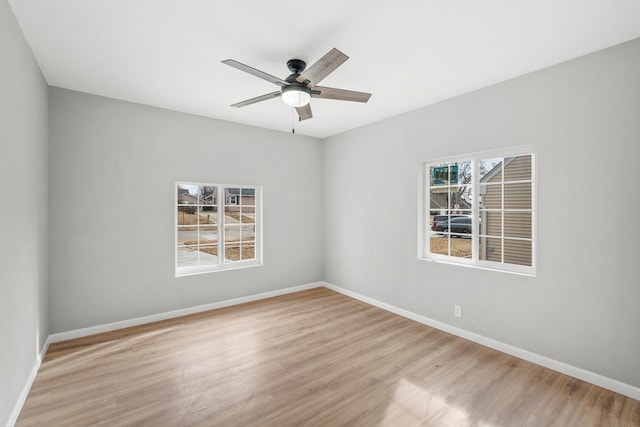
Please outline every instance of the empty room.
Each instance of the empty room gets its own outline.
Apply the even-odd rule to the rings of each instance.
[[[640,2],[625,0],[594,1],[328,1],[317,4],[156,0],[0,0],[0,235],[0,426],[640,426],[640,236],[640,166]]]

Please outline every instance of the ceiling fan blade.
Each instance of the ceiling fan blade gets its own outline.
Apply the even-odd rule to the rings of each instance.
[[[287,86],[289,83],[279,78],[246,65],[231,59],[220,61],[225,64],[265,80],[280,86]]]
[[[253,98],[240,102],[230,105],[233,107],[241,107],[249,105],[281,96],[281,92],[280,91],[276,91],[271,93],[260,96]]]
[[[319,86],[315,86],[312,92],[312,97],[316,98],[360,102],[366,103],[369,99],[371,95],[370,93],[359,92],[341,89],[332,88]]]
[[[299,117],[299,121],[301,121],[312,118],[313,117],[311,109],[310,104],[306,104],[305,106],[300,107],[296,107],[296,111],[298,112]]]
[[[296,80],[312,88],[347,60],[349,57],[335,48],[334,48],[326,54],[319,60],[301,74]]]

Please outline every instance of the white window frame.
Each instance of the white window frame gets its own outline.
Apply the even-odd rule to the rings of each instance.
[[[174,220],[173,224],[175,237],[174,246],[174,260],[175,276],[177,277],[258,266],[262,265],[263,242],[262,223],[262,187],[253,185],[238,185],[190,182],[175,182],[173,187],[174,195]],[[179,239],[178,234],[178,189],[180,185],[193,186],[211,186],[217,189],[217,231],[218,263],[212,265],[178,266]],[[225,260],[225,206],[238,206],[227,202],[224,191],[229,188],[239,188],[241,194],[244,189],[255,189],[255,240],[254,259],[234,261]],[[198,204],[188,206],[195,206],[197,210],[202,205]]]
[[[536,186],[537,178],[536,155],[536,147],[531,145],[503,149],[442,158],[425,161],[420,164],[419,174],[418,233],[418,258],[423,260],[486,269],[532,276],[536,276],[537,254],[537,197]],[[495,158],[524,156],[531,155],[531,233],[532,253],[531,266],[527,266],[479,259],[478,245],[480,232],[479,219],[479,204],[478,197],[473,197],[471,210],[472,220],[472,255],[470,259],[448,255],[430,253],[430,178],[429,173],[430,167],[437,164],[450,163],[471,162],[472,174],[472,194],[476,195],[480,194],[480,180],[478,174],[480,160]]]

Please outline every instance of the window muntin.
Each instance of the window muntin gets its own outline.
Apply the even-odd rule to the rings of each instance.
[[[186,275],[261,264],[260,235],[260,188],[253,186],[237,186],[191,183],[176,183],[176,276]]]
[[[471,265],[535,275],[535,197],[534,156],[531,146],[524,149],[511,149],[504,153],[488,153],[425,163],[423,214],[420,253],[421,258]],[[472,222],[470,227],[455,226],[461,222]]]

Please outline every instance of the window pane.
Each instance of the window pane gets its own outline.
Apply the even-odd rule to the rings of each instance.
[[[250,226],[242,226],[241,233],[241,238],[242,242],[255,241],[255,230],[254,226],[248,225]]]
[[[484,260],[496,262],[502,262],[502,240],[499,238],[485,237],[481,237],[478,239],[479,247],[479,259]]]
[[[247,245],[243,244],[241,249],[241,254],[242,260],[256,259],[255,258],[255,247],[251,244]]]
[[[479,175],[480,183],[497,182],[502,182],[502,158],[491,158],[489,159],[483,159],[479,161]]]
[[[444,187],[442,188],[431,188],[430,193],[430,209],[438,214],[446,214],[449,208],[449,187]]]
[[[176,187],[177,203],[180,204],[181,202],[181,195],[187,193],[188,195],[188,190],[186,187],[186,186],[181,185],[177,185]]]
[[[498,237],[502,236],[502,211],[494,211],[480,210],[480,235],[498,236]]]
[[[238,243],[232,243],[228,244],[225,244],[225,263],[227,262],[238,261],[240,260],[240,244]]]
[[[197,205],[198,201],[198,185],[193,185],[182,184],[177,186],[177,198],[178,204],[185,205]]]
[[[450,177],[450,168],[448,164],[441,164],[430,167],[429,171],[430,181],[430,185],[433,187],[440,187],[449,185]]]
[[[218,265],[217,254],[217,246],[201,246],[199,249],[199,265]]]
[[[530,241],[515,240],[505,239],[504,244],[504,253],[505,263],[515,264],[528,266],[532,266],[532,242]]]
[[[510,237],[531,238],[532,234],[532,216],[531,212],[504,212],[504,237]]]
[[[481,198],[480,201],[481,207],[488,209],[502,209],[502,184],[481,184],[480,187]]]
[[[177,249],[177,267],[198,266],[198,252],[197,248],[193,247],[186,248],[182,247]]]
[[[469,160],[464,162],[460,162],[456,164],[453,168],[453,173],[457,172],[457,183],[455,178],[451,184],[466,185],[470,185],[472,182],[472,164]]]
[[[448,255],[448,241],[449,241],[448,237],[444,236],[432,235],[430,238],[430,253],[435,254]]]
[[[249,257],[249,251],[244,249],[245,245],[240,243],[242,237],[243,240],[255,239],[255,234],[253,231],[254,225],[238,226],[225,226],[225,262],[239,261],[243,259],[252,259],[253,257]],[[236,212],[233,212],[234,215],[240,213]]]
[[[247,207],[243,206],[242,208],[241,217],[241,222],[244,223],[251,223],[251,224],[255,223],[255,207]]]
[[[243,189],[242,188],[241,201],[241,205],[246,206],[254,206],[255,204],[255,189],[247,188]]]
[[[430,252],[434,254],[449,255],[454,257],[471,258],[472,254],[472,241],[469,235],[459,235],[461,236],[445,234],[444,235],[432,234],[430,237]]]
[[[213,206],[203,206],[198,208],[199,218],[199,225],[217,225],[217,207]]]
[[[433,232],[439,232],[439,233],[443,232],[444,228],[443,227],[447,224],[449,219],[449,215],[433,215],[431,223],[431,227],[430,227]]]
[[[225,227],[225,234],[224,239],[225,243],[232,242],[239,242],[240,240],[240,227],[232,226],[228,227]]]
[[[464,236],[459,236],[452,235],[450,242],[450,255],[455,257],[468,258],[470,259],[472,256],[472,241],[470,235]]]
[[[448,221],[448,215],[433,215],[435,216],[431,216],[430,229],[433,231],[439,231],[438,225],[447,221]]]
[[[199,228],[199,245],[208,245],[213,244],[218,242],[217,234],[217,227],[208,226],[204,226]]]
[[[507,181],[526,180],[531,180],[531,175],[532,157],[530,154],[525,156],[520,156],[508,158],[505,158],[505,165],[504,178],[505,182]]]
[[[196,225],[197,223],[196,206],[177,206],[177,225]]]
[[[443,224],[444,230],[458,235],[463,234],[468,235],[470,238],[472,231],[472,217],[469,215],[465,215],[463,216],[451,216],[449,220],[446,224]]]
[[[471,204],[468,193],[472,187],[468,185],[466,186],[454,187],[449,194],[450,204],[450,209],[457,211],[463,209],[471,209]]]
[[[240,206],[225,206],[225,223],[230,224],[236,224],[240,222]]]
[[[217,205],[217,187],[213,186],[205,186],[199,186],[199,203],[202,205]]]
[[[225,205],[239,205],[240,203],[240,188],[226,188],[225,191]]]
[[[178,245],[181,246],[198,245],[198,227],[186,227],[184,228],[178,228]]]
[[[505,209],[532,209],[532,198],[531,183],[508,183],[504,185],[504,205]]]

